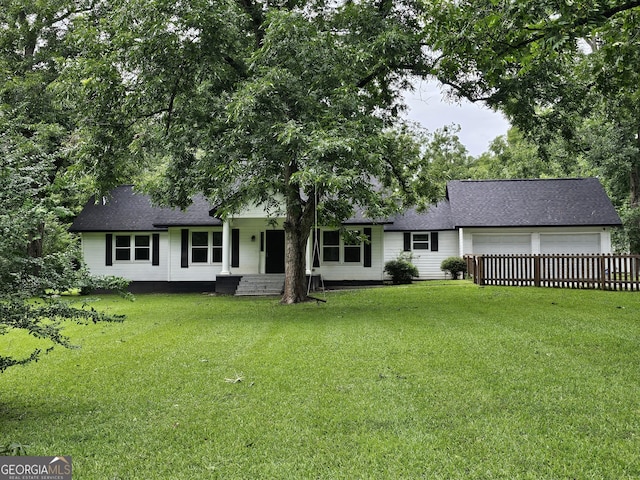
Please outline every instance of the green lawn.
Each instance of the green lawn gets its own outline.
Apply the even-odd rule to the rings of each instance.
[[[140,295],[134,303],[115,297],[99,297],[91,306],[128,315],[125,323],[67,327],[67,332],[82,349],[57,349],[37,364],[11,369],[0,375],[0,443],[16,441],[30,445],[29,455],[72,455],[75,480],[83,479],[336,478],[620,479],[640,477],[640,293],[490,287],[482,288],[466,282],[436,282],[413,285],[327,294],[328,303],[280,306],[277,300],[216,297],[201,295]],[[2,350],[20,348],[17,337],[0,337]]]

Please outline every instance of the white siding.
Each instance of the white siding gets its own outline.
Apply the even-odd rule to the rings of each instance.
[[[217,275],[221,270],[221,264],[194,264],[190,262],[188,268],[181,268],[181,228],[169,228],[170,251],[169,281],[175,282],[178,281],[182,282],[195,281],[214,281]],[[195,228],[189,230],[191,231],[221,231],[222,227],[209,228]]]
[[[271,217],[283,217],[285,212],[284,211],[284,206],[285,202],[283,197],[279,195],[277,198],[281,198],[280,203],[281,207],[280,211],[272,211],[268,212],[263,205],[250,205],[245,208],[240,212],[234,215],[234,219],[259,219],[264,223],[269,213]]]
[[[106,233],[82,233],[82,247],[84,260],[91,274],[99,276],[119,276],[134,281],[167,281],[169,277],[168,273],[169,269],[169,247],[168,234],[164,232],[159,233],[159,256],[160,264],[156,266],[151,265],[151,260],[142,262],[138,261],[129,261],[125,262],[115,260],[115,253],[113,257],[113,265],[108,267],[105,263]],[[132,232],[113,232],[113,244],[117,235],[130,235]],[[151,232],[134,232],[139,235],[146,234]]]
[[[230,229],[239,229],[239,267],[230,266],[231,275],[246,274],[256,274],[265,272],[265,265],[264,260],[265,252],[260,250],[261,233],[275,228],[280,229],[279,222],[274,226],[268,224],[265,218],[233,218],[230,224]],[[171,244],[170,277],[171,281],[213,281],[222,269],[221,263],[207,264],[196,264],[189,262],[189,268],[181,268],[181,228],[171,228],[170,233]],[[208,228],[198,228],[192,227],[188,231],[222,231],[222,227]]]
[[[419,279],[442,279],[446,278],[444,273],[440,268],[442,261],[447,258],[453,256],[459,256],[458,247],[458,235],[457,231],[442,231],[438,233],[439,241],[439,248],[437,252],[426,250],[416,250],[412,252],[413,263],[418,269],[420,274]],[[385,235],[385,243],[384,262],[396,259],[404,250],[404,232],[387,232]]]
[[[323,279],[331,281],[344,281],[348,280],[361,281],[383,281],[384,257],[384,245],[385,239],[382,226],[371,226],[372,231],[371,246],[371,256],[372,262],[371,267],[364,267],[363,262],[357,263],[331,262],[320,262],[320,266],[313,269],[313,274],[321,274]],[[366,227],[352,227],[361,230]],[[364,260],[364,251],[361,259]],[[320,245],[320,252],[322,249],[322,245]],[[321,258],[323,253],[320,253]]]
[[[275,229],[282,230],[282,221],[280,220],[273,226],[268,224],[266,218],[234,218],[231,223],[231,228],[235,229],[239,229],[240,241],[240,251],[239,266],[231,268],[231,274],[248,274],[265,273],[265,252],[260,250],[261,242],[261,234],[265,234],[266,231]]]

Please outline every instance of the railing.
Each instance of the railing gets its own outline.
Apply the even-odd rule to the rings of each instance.
[[[585,288],[609,290],[640,290],[640,255],[539,255],[465,255],[468,273],[478,285],[498,285],[531,286],[570,288]]]

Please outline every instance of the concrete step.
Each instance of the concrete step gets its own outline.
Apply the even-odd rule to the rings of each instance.
[[[244,275],[240,281],[236,290],[235,296],[274,296],[281,295],[284,285],[284,275],[276,274],[267,274],[263,275]]]

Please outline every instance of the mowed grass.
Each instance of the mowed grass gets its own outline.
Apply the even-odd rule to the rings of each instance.
[[[198,295],[139,295],[135,302],[107,296],[94,300],[92,307],[128,315],[124,323],[68,327],[66,331],[80,350],[57,349],[36,364],[12,369],[0,375],[0,444],[15,441],[28,444],[29,455],[72,455],[75,480],[83,479],[334,478],[620,479],[640,476],[640,293],[489,287],[481,288],[466,282],[430,282],[410,286],[330,293],[325,304],[279,305],[277,299],[252,299]],[[0,337],[2,349],[20,347],[17,338]]]

